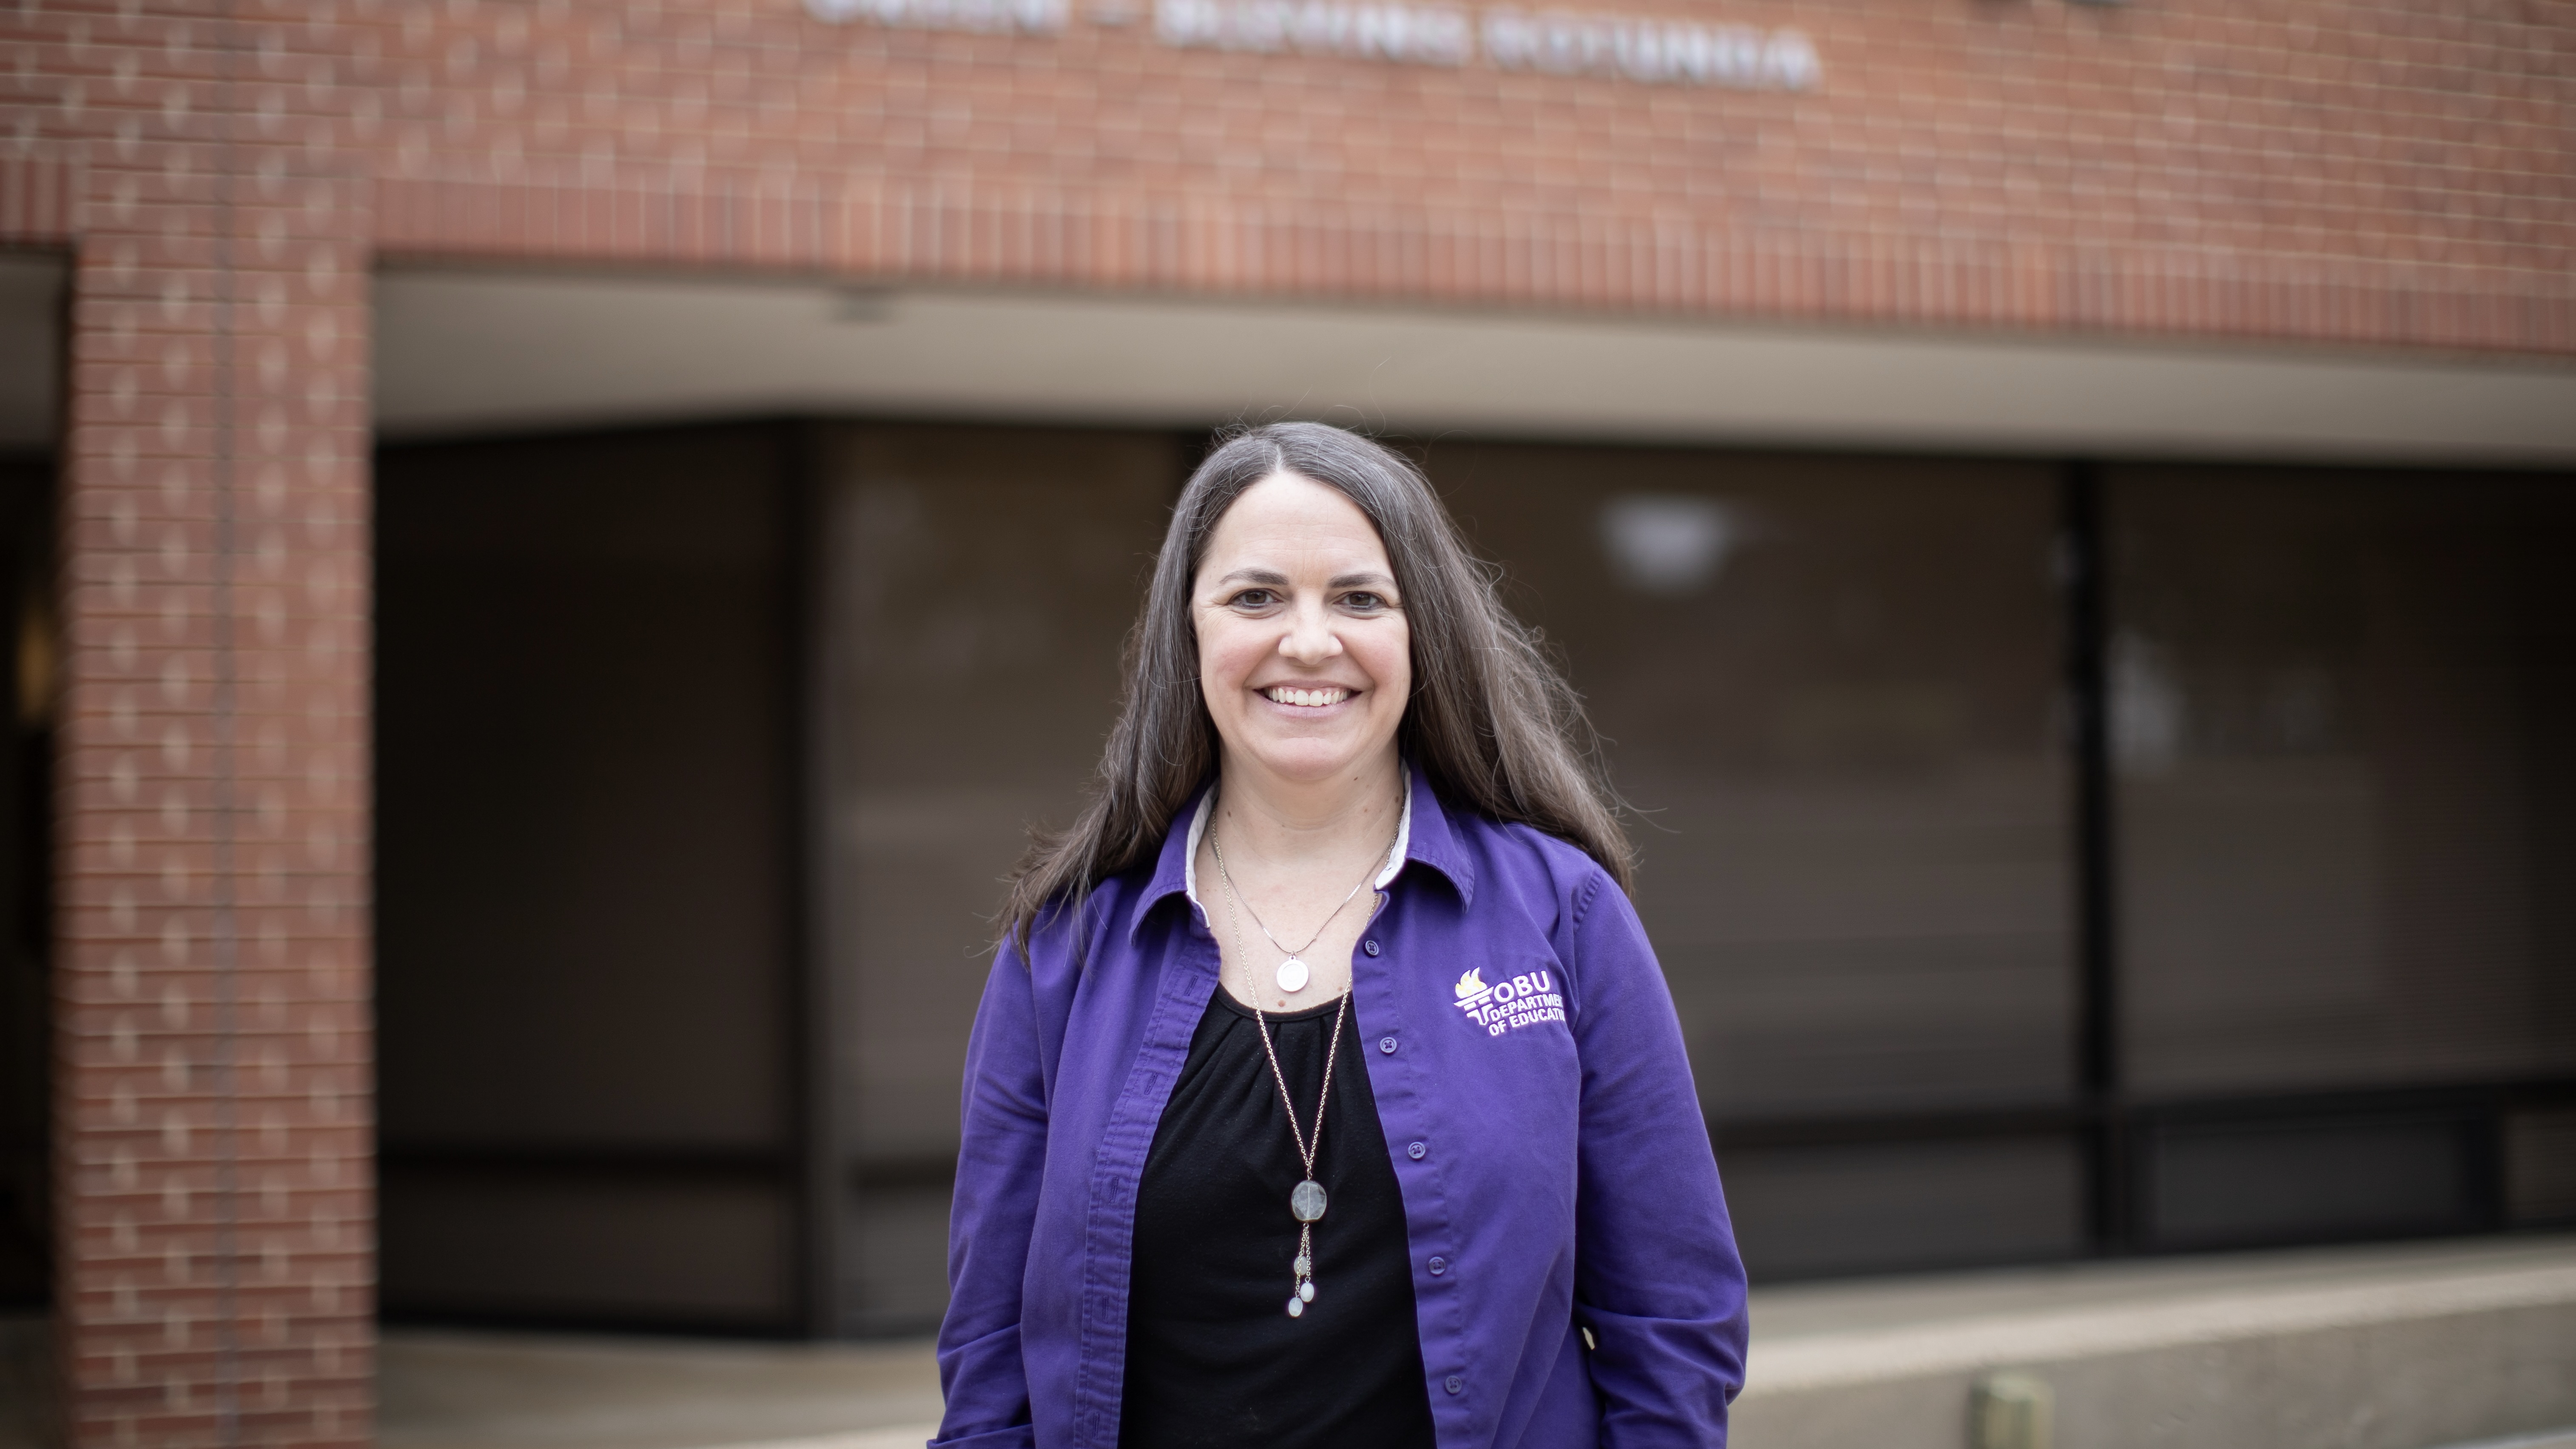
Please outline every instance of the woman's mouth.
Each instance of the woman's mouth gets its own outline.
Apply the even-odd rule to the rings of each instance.
[[[1275,686],[1260,692],[1274,703],[1296,707],[1321,708],[1340,703],[1350,696],[1350,690],[1332,687],[1309,689]]]

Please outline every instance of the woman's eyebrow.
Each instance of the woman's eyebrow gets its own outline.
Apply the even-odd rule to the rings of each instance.
[[[1242,568],[1230,572],[1216,581],[1219,588],[1241,583],[1280,588],[1291,587],[1291,581],[1286,575],[1274,570],[1258,568]],[[1335,590],[1368,587],[1391,588],[1394,582],[1387,574],[1373,571],[1364,571],[1334,576],[1328,583],[1328,589]]]

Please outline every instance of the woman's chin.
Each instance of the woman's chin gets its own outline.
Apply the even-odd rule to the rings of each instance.
[[[1393,753],[1393,740],[1381,741],[1336,733],[1332,735],[1285,735],[1236,741],[1234,751],[1250,764],[1285,783],[1302,785],[1347,780],[1356,768],[1373,763],[1377,755]]]

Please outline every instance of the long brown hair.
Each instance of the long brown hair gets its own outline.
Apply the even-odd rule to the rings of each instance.
[[[1632,882],[1632,852],[1601,769],[1597,742],[1574,691],[1498,596],[1499,570],[1474,558],[1428,480],[1409,460],[1368,439],[1322,423],[1286,422],[1251,428],[1228,437],[1194,472],[1176,505],[1123,660],[1122,708],[1103,753],[1089,802],[1069,831],[1036,839],[1011,880],[1001,936],[1023,952],[1039,919],[1060,908],[1079,914],[1096,884],[1155,856],[1179,813],[1217,765],[1220,743],[1202,697],[1191,593],[1207,541],[1223,514],[1246,489],[1273,474],[1292,473],[1343,493],[1371,520],[1386,547],[1409,626],[1414,688],[1398,730],[1399,749],[1444,799],[1557,835],[1592,855],[1626,890]]]

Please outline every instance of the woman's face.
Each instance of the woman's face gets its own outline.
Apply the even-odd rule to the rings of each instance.
[[[1250,765],[1292,784],[1354,776],[1393,755],[1395,736],[1410,693],[1409,627],[1384,545],[1368,518],[1344,494],[1300,475],[1274,474],[1241,493],[1212,531],[1194,584],[1193,602],[1204,698],[1233,768]]]

